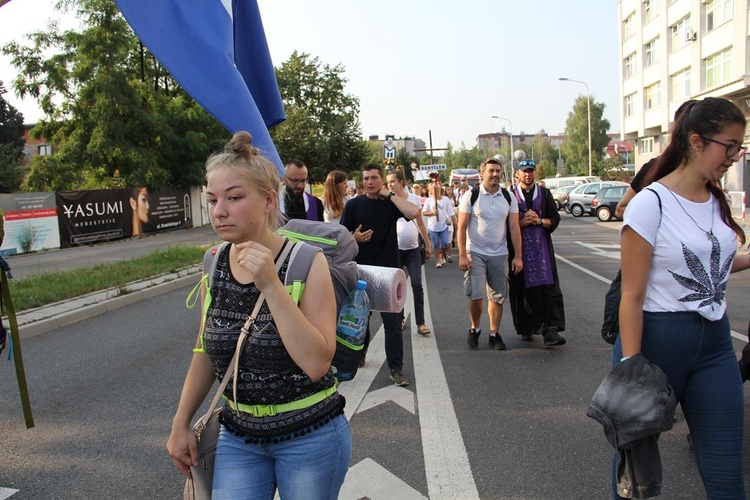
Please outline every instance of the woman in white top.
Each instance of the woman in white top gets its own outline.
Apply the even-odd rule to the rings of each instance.
[[[332,222],[339,223],[344,205],[349,198],[347,195],[347,175],[343,172],[335,170],[328,173],[325,182],[325,188],[324,195],[320,198],[323,203],[324,211],[323,217],[325,222]]]
[[[621,331],[614,348],[613,365],[640,354],[665,373],[685,416],[693,442],[696,460],[708,498],[744,499],[743,452],[744,399],[741,380],[726,313],[725,290],[729,273],[750,268],[750,255],[737,255],[737,241],[745,243],[745,234],[733,219],[727,199],[717,183],[744,154],[746,120],[742,111],[729,101],[716,98],[706,98],[691,105],[676,122],[670,143],[645,181],[646,188],[633,198],[626,210],[621,235],[622,295],[619,313]]]
[[[437,182],[430,187],[433,195],[426,199],[423,207],[422,214],[427,217],[427,228],[430,234],[431,239],[437,262],[436,267],[440,268],[446,263],[446,252],[450,242],[450,235],[448,225],[455,217],[455,213],[452,201],[442,195],[442,186]]]
[[[426,260],[431,256],[431,245],[427,230],[420,212],[415,220],[408,220],[402,217],[397,220],[397,231],[399,254],[399,263],[401,268],[405,267],[410,278],[414,301],[414,319],[417,325],[417,332],[422,335],[427,335],[431,333],[425,323],[424,306],[424,294],[422,280],[422,265],[418,239],[418,234],[425,240]],[[396,169],[387,174],[387,184],[389,189],[394,192],[396,196],[406,199],[420,208],[420,201],[418,196],[405,190],[405,177],[403,171]]]

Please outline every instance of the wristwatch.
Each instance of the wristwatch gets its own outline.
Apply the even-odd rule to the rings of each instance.
[[[388,199],[393,198],[391,197],[395,196],[395,192],[391,191],[389,191],[389,194],[387,196]]]

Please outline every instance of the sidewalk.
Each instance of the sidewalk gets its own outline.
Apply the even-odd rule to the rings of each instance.
[[[17,313],[20,337],[24,340],[75,322],[114,310],[127,305],[197,282],[202,265],[197,265],[171,273],[147,278],[116,287]],[[162,233],[138,239],[123,240],[99,245],[46,251],[7,257],[14,280],[34,274],[84,268],[97,264],[130,259],[150,253],[162,248],[179,244],[200,246],[214,244],[216,236],[210,225],[197,228]],[[4,324],[8,326],[7,317],[3,317]]]

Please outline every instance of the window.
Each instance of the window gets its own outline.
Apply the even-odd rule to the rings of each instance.
[[[671,27],[671,49],[672,53],[690,42],[687,40],[688,34],[692,32],[690,18],[689,16],[679,21]]]
[[[52,154],[52,149],[50,145],[46,144],[42,145],[37,146],[37,154],[43,156]]]
[[[660,96],[661,92],[661,82],[657,82],[645,88],[644,93],[645,97],[644,99],[645,109],[650,110],[660,106],[661,102]]]
[[[655,18],[657,14],[656,11],[656,6],[657,0],[644,0],[643,4],[644,12],[644,24],[646,24]]]
[[[653,154],[654,150],[654,137],[645,137],[640,140],[640,144],[641,154]]]
[[[649,67],[659,62],[659,56],[658,52],[659,48],[659,38],[655,38],[644,46],[644,66]]]
[[[623,21],[623,41],[628,39],[635,34],[635,14],[634,12]]]
[[[705,59],[706,83],[706,87],[709,88],[727,83],[730,79],[731,63],[731,47],[722,52],[709,57]]]
[[[624,78],[627,79],[635,76],[636,72],[636,53],[634,53],[625,58],[624,63]]]
[[[625,97],[625,103],[624,108],[626,118],[634,115],[635,109],[635,100],[636,94],[631,94],[626,96]]]
[[[706,30],[710,31],[733,18],[733,0],[711,0],[706,3]]]
[[[672,101],[680,100],[689,97],[691,94],[691,86],[690,82],[691,70],[688,68],[671,76],[672,82]]]

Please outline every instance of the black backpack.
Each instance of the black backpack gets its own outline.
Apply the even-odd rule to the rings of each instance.
[[[610,287],[605,296],[604,315],[601,333],[602,339],[609,344],[614,345],[619,334],[619,309],[621,297],[621,270],[618,270],[617,274],[611,283]],[[657,196],[660,213],[662,212],[662,205],[660,197],[658,193],[652,189],[646,188]]]

